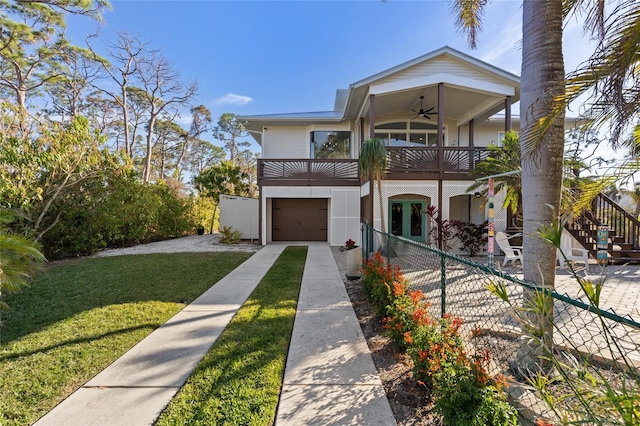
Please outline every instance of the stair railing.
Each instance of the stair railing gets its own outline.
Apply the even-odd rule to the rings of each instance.
[[[632,248],[636,250],[640,249],[640,221],[621,207],[607,196],[601,193],[596,196],[592,203],[592,209],[593,215],[597,218],[604,224],[608,226],[615,232],[616,236],[622,237],[626,243],[631,244]]]

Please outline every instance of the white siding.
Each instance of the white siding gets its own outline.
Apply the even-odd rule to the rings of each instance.
[[[251,240],[258,239],[258,233],[259,199],[254,199],[234,196],[220,195],[220,227],[227,226],[231,227],[235,230],[241,232],[241,238]]]
[[[451,198],[461,195],[469,196],[466,190],[472,182],[468,181],[445,181],[443,185],[443,205],[438,206],[438,186],[437,181],[397,181],[383,181],[382,188],[383,206],[386,224],[388,221],[388,201],[390,197],[405,195],[409,198],[414,195],[430,198],[430,204],[437,206],[442,218],[447,220],[458,218],[456,214],[451,215],[451,208],[457,208],[462,201],[462,197],[452,204]],[[506,230],[506,210],[502,209],[505,195],[503,191],[495,195],[495,217],[494,221],[496,230]],[[488,217],[488,208],[478,211],[478,206],[487,200],[472,198],[472,213],[472,221],[479,224]],[[381,230],[380,222],[378,190],[374,190],[373,227]],[[462,253],[458,249],[454,249],[454,253]]]
[[[264,245],[272,242],[271,227],[271,199],[276,198],[323,198],[328,199],[328,238],[330,245],[341,246],[349,239],[360,242],[360,188],[332,187],[284,187],[268,186],[262,188],[262,200],[264,208],[262,214],[262,241]]]
[[[498,145],[500,141],[500,135],[505,134],[504,126],[484,127],[486,128],[475,126],[474,131],[474,146],[488,146],[493,143],[494,145]],[[513,130],[518,132],[518,128],[514,127]]]
[[[481,73],[476,70],[465,66],[459,62],[444,58],[439,58],[413,67],[401,73],[384,80],[384,83],[388,83],[439,74],[444,74],[476,80],[502,84],[503,82],[490,78],[488,74]],[[375,83],[380,84],[381,82]]]
[[[285,128],[281,127],[268,127],[264,134],[262,158],[267,159],[305,159],[310,157],[310,150],[309,133],[306,127]]]

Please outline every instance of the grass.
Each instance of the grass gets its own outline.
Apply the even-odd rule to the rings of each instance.
[[[157,425],[201,424],[206,425],[270,425],[274,423],[276,410],[281,389],[287,352],[291,336],[306,254],[306,247],[287,247],[236,315],[159,419]]]
[[[81,260],[49,267],[47,271],[22,292],[5,298],[11,309],[2,315],[3,326],[0,330],[0,425],[30,424],[50,410],[59,402],[123,354],[250,256],[246,253],[180,253],[113,257]]]

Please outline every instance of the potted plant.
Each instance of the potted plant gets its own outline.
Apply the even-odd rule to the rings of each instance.
[[[346,255],[347,270],[346,275],[348,279],[356,279],[360,278],[360,269],[362,262],[362,255],[361,250],[358,249],[358,246],[355,241],[350,239],[345,242],[345,246],[343,247],[343,251],[345,251]]]
[[[200,223],[196,228],[198,236],[199,235],[203,235],[205,230],[204,224]]]

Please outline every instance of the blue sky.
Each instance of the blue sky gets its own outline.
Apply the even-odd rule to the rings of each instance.
[[[477,50],[468,49],[466,36],[457,31],[449,2],[433,0],[411,1],[390,0],[386,3],[376,0],[346,1],[146,1],[112,0],[113,10],[104,14],[105,23],[100,25],[101,39],[113,38],[115,31],[127,31],[138,35],[175,64],[185,80],[197,80],[199,84],[199,103],[208,107],[216,120],[224,111],[244,115],[253,114],[332,110],[336,88],[347,88],[349,84],[447,45],[516,74],[520,74],[521,54],[521,0],[493,0],[488,6]],[[572,22],[565,31],[565,59],[568,71],[587,58],[589,50],[583,37],[581,26]],[[85,36],[97,26],[78,17],[69,21],[69,34],[77,44],[82,44]]]

